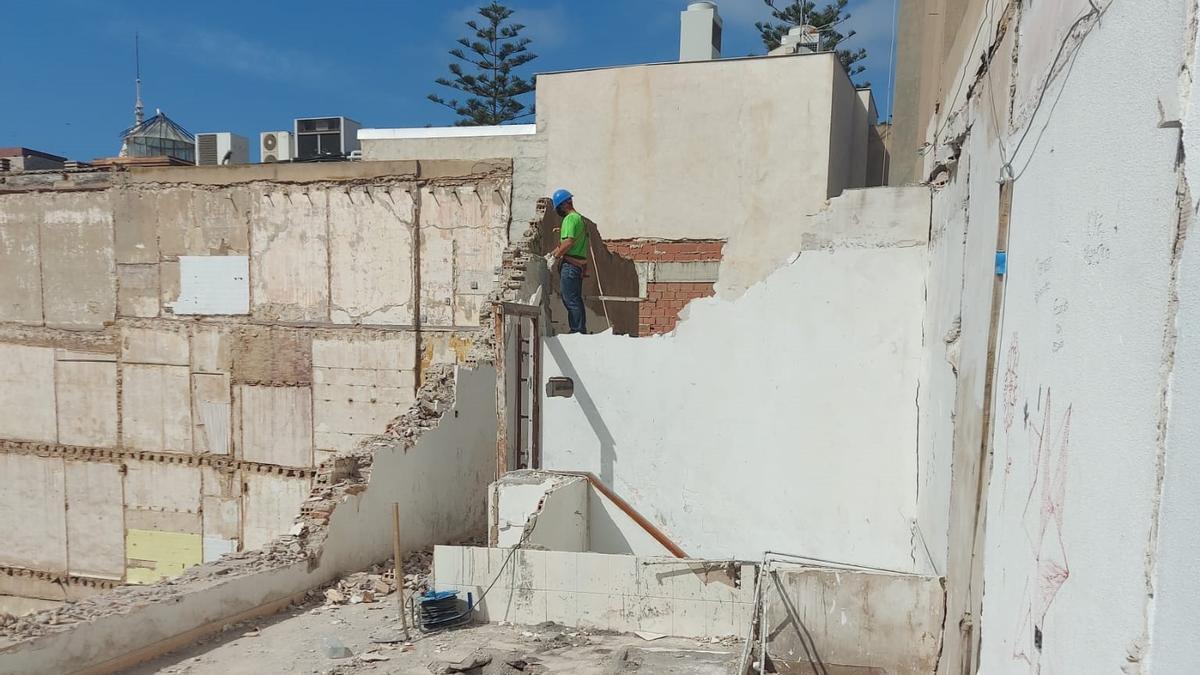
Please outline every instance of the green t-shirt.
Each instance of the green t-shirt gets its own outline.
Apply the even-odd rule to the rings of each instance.
[[[571,212],[563,219],[561,228],[560,241],[572,238],[576,241],[565,254],[572,257],[584,259],[588,258],[588,238],[587,229],[582,217],[578,212]]]

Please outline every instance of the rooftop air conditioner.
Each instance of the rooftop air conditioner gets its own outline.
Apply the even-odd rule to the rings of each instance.
[[[245,164],[249,162],[248,140],[244,137],[230,132],[218,132],[216,133],[200,133],[195,136],[195,149],[196,165],[210,165]]]
[[[290,161],[292,157],[291,132],[286,131],[275,131],[260,133],[260,162],[265,163],[272,163],[282,161]]]

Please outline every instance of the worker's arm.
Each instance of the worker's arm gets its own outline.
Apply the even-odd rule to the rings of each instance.
[[[569,249],[574,245],[575,239],[571,237],[562,240],[560,244],[551,254],[556,258],[562,258]]]

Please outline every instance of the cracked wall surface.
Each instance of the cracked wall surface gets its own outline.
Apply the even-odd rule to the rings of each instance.
[[[0,284],[0,451],[6,466],[0,519],[9,523],[0,560],[0,594],[60,600],[64,595],[29,570],[85,591],[96,583],[149,582],[232,551],[254,549],[288,530],[322,463],[380,433],[412,403],[424,374],[437,365],[465,362],[477,338],[508,239],[512,167],[506,162],[442,162],[262,168],[152,170],[127,174],[12,174],[0,184],[0,266],[11,271]]]
[[[949,513],[944,521],[936,508],[922,518],[927,541],[946,551],[948,595],[946,643],[939,672],[1189,672],[1199,665],[1180,639],[1198,610],[1189,562],[1197,549],[1189,494],[1196,493],[1193,435],[1184,415],[1193,390],[1189,229],[1194,207],[1187,178],[1190,146],[1180,132],[1191,106],[1196,6],[1192,0],[1163,0],[1147,3],[1079,1],[1058,3],[975,2],[955,16],[928,15],[929,31],[944,28],[945,44],[903,44],[901,52],[947,50],[943,65],[918,85],[937,104],[915,123],[926,132],[920,175],[934,179],[930,313],[926,320],[927,377],[938,383],[922,405],[922,448],[931,456],[952,458],[952,472],[935,483],[949,486]],[[998,278],[993,272],[996,249],[1007,251],[1007,274]]]

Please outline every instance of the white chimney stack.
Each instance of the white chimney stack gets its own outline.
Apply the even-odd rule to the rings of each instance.
[[[723,22],[718,12],[716,3],[709,1],[691,2],[685,11],[681,12],[680,61],[718,60],[721,55],[721,47]]]

